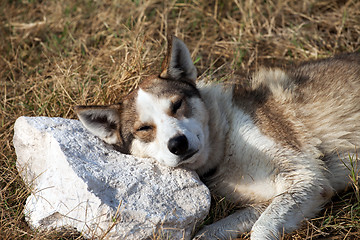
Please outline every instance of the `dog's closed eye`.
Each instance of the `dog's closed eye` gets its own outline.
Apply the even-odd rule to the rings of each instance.
[[[149,125],[144,125],[135,130],[138,132],[143,132],[148,131],[153,129],[153,127]]]
[[[183,101],[184,100],[180,99],[175,102],[173,104],[171,108],[172,114],[176,114],[176,113],[180,108],[182,105]]]

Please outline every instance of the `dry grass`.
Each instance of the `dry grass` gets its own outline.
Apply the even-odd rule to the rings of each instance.
[[[73,108],[74,104],[102,104],[119,101],[121,97],[135,87],[140,79],[159,69],[166,45],[166,34],[174,33],[188,44],[199,71],[203,76],[216,75],[221,82],[237,76],[242,76],[262,65],[273,66],[285,66],[299,61],[329,56],[341,52],[360,51],[360,1],[306,0],[302,1],[280,0],[276,1],[250,0],[180,0],[176,1],[142,0],[116,0],[112,1],[74,0],[45,1],[37,0],[2,0],[0,4],[0,93],[1,121],[0,142],[1,153],[0,164],[0,239],[49,239],[53,238],[78,239],[81,235],[69,232],[61,233],[40,233],[27,228],[22,210],[29,191],[19,177],[15,167],[16,158],[12,144],[14,120],[21,115],[36,116],[42,115],[74,118]],[[335,198],[321,214],[319,218],[306,223],[303,228],[285,239],[360,239],[360,205],[356,189],[340,197]],[[210,221],[227,214],[233,207],[221,203],[214,207]]]

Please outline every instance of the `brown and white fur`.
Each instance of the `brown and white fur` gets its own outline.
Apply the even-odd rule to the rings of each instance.
[[[314,216],[336,191],[344,190],[349,183],[349,176],[350,157],[356,156],[356,149],[360,144],[360,55],[352,54],[306,63],[286,72],[279,69],[263,69],[254,74],[248,79],[230,87],[215,84],[195,83],[197,74],[186,45],[175,37],[171,37],[169,41],[168,53],[164,61],[161,73],[143,80],[138,89],[129,94],[121,103],[108,106],[77,106],[76,111],[84,126],[93,133],[122,152],[141,157],[150,157],[169,167],[183,167],[196,170],[213,192],[241,205],[242,209],[224,219],[205,227],[196,235],[196,239],[229,239],[245,232],[251,231],[251,239],[279,239],[284,232],[290,232],[298,227],[303,220]]]

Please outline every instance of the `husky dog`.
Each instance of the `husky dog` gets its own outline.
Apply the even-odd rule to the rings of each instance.
[[[204,228],[196,235],[195,239],[229,239],[245,232],[251,231],[251,239],[279,239],[283,233],[295,230],[304,219],[313,217],[335,192],[343,190],[349,185],[349,170],[351,160],[357,157],[357,148],[360,144],[360,54],[349,54],[327,59],[305,63],[291,70],[285,71],[278,69],[263,69],[254,74],[246,80],[230,86],[200,82],[196,84],[197,72],[186,45],[176,37],[170,37],[168,51],[159,74],[144,79],[136,90],[129,94],[121,103],[107,106],[76,106],[76,112],[80,120],[88,130],[108,143],[113,145],[121,152],[141,157],[150,157],[165,165],[172,167],[180,166],[197,171],[211,191],[244,207],[233,214]]]

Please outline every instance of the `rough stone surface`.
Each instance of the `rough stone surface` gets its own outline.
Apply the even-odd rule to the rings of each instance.
[[[59,118],[35,117],[20,117],[15,123],[13,140],[17,156],[17,167],[24,180],[32,188],[32,194],[28,197],[25,208],[26,219],[31,227],[41,229],[68,227],[75,228],[88,237],[111,239],[146,239],[156,234],[165,236],[169,239],[189,239],[195,223],[202,220],[208,212],[210,204],[210,195],[208,189],[203,185],[194,172],[183,169],[178,169],[163,167],[148,159],[141,159],[119,153],[85,130],[79,121]]]

